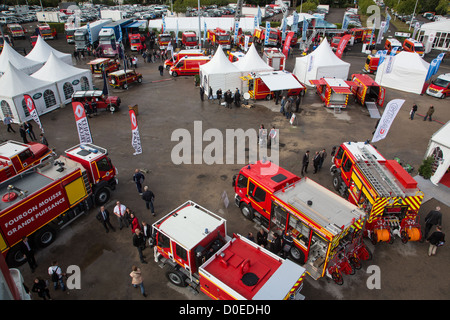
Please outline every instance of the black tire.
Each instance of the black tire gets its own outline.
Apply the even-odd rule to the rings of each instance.
[[[53,228],[49,226],[45,226],[37,231],[34,236],[34,240],[37,246],[41,248],[44,248],[48,246],[55,240],[56,236],[56,232]]]
[[[265,99],[265,100],[270,101],[272,99],[272,95],[270,94],[268,94]]]
[[[139,77],[137,81],[139,82],[137,83],[142,83],[143,79],[142,81],[142,77]]]
[[[112,104],[109,108],[109,111],[113,113],[117,110],[117,106],[113,105]]]
[[[305,263],[305,256],[303,252],[295,246],[292,246],[289,252],[290,257],[293,261],[302,265]]]
[[[128,88],[128,84],[126,83],[123,84],[123,89],[127,89]]]
[[[179,76],[178,75],[178,74],[175,70],[173,73],[172,71],[172,76],[175,77]]]
[[[173,268],[173,269],[170,270],[166,272],[166,276],[169,281],[173,284],[180,287],[186,287],[187,285],[186,280],[186,276],[183,274],[178,270]]]
[[[406,231],[402,231],[401,234],[401,240],[403,244],[406,244],[408,242],[409,238],[409,237]]]
[[[94,200],[96,205],[99,206],[104,205],[110,198],[111,191],[110,190],[108,187],[103,187],[95,191],[94,196]]]
[[[342,180],[342,178],[341,178],[339,173],[335,173],[333,176],[332,181],[333,186],[336,191],[339,191]]]
[[[6,261],[8,266],[12,268],[18,267],[22,265],[27,261],[25,256],[18,245],[17,245],[12,248],[9,251],[6,257]]]
[[[250,204],[246,205],[243,201],[240,205],[241,212],[244,217],[249,220],[253,220],[254,216],[253,208],[252,208]]]

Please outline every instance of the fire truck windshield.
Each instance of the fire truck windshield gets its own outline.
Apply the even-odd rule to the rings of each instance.
[[[230,36],[228,35],[221,35],[217,36],[217,39],[220,41],[228,41],[230,40]]]
[[[10,27],[11,31],[20,31],[23,29],[21,27],[13,26],[14,27]]]
[[[196,37],[186,37],[186,40],[184,41],[189,42],[196,42]]]
[[[113,35],[109,35],[105,36],[100,36],[99,39],[99,44],[107,45],[113,43],[111,42],[115,41],[115,36]]]
[[[171,37],[169,36],[161,36],[160,38],[160,42],[169,42],[171,41]]]
[[[438,78],[433,81],[433,84],[439,87],[441,87],[445,88],[449,85],[450,81],[450,80],[446,80],[441,78]]]
[[[134,44],[139,44],[141,42],[140,39],[134,38],[136,39],[131,39],[131,43]]]
[[[269,35],[269,39],[277,40],[278,38],[278,34],[275,32],[270,32]]]

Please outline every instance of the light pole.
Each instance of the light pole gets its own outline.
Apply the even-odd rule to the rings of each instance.
[[[409,26],[409,30],[411,30],[412,22],[415,16],[416,7],[417,7],[418,0],[416,0],[416,1],[413,14],[411,18],[410,24]]]
[[[200,0],[198,0],[198,18],[199,28],[198,39],[199,49],[201,50],[202,47],[201,42],[201,24],[200,7]]]

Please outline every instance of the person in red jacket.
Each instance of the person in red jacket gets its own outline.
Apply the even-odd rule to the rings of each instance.
[[[130,213],[131,227],[132,234],[135,234],[136,229],[143,229],[140,226],[139,222],[137,218],[134,214],[135,213]]]

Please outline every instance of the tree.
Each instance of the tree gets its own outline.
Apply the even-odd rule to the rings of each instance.
[[[446,15],[449,9],[449,4],[450,4],[449,0],[440,0],[439,3],[435,9],[436,10],[436,14],[441,15]]]

